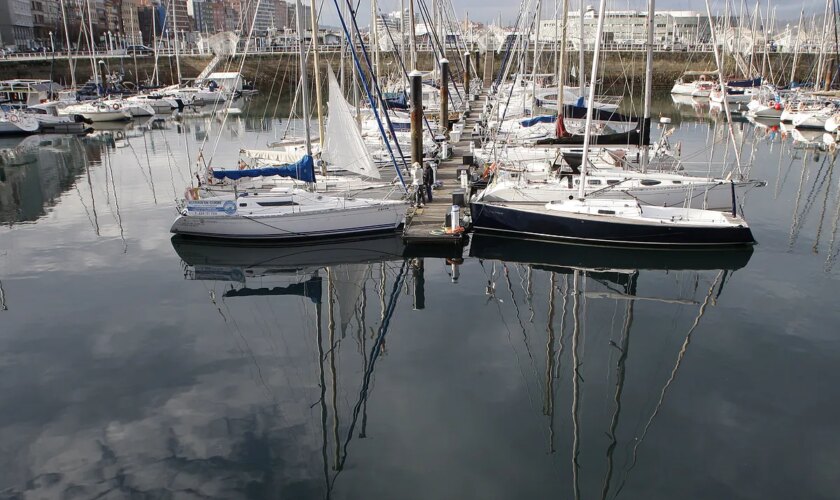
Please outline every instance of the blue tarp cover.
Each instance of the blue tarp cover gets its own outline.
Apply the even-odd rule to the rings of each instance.
[[[253,169],[233,170],[217,170],[212,173],[213,177],[217,179],[222,179],[226,178],[234,180],[251,177],[270,176],[278,176],[294,178],[306,182],[315,182],[314,159],[309,155],[304,155],[298,162],[291,164],[274,167],[266,167]]]
[[[520,125],[524,127],[530,127],[537,124],[542,123],[552,123],[556,121],[556,115],[540,115],[520,121]]]

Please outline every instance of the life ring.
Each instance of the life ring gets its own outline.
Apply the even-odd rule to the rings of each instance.
[[[116,131],[115,136],[116,140],[120,140],[125,138],[124,133],[123,131]]]
[[[15,123],[19,122],[19,118],[18,115],[14,114],[10,114],[12,115],[9,115],[9,121],[13,123]]]
[[[705,82],[706,80],[706,75],[701,75],[699,79],[701,82]]]
[[[118,103],[114,103],[112,106],[112,109],[115,110],[115,111],[120,109],[121,107],[122,106]]]

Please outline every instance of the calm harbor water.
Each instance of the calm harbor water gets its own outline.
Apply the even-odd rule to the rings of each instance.
[[[243,116],[159,121],[98,131],[86,137],[41,136],[1,140],[7,151],[0,169],[0,479],[0,498],[499,498],[835,498],[840,487],[840,409],[835,384],[840,351],[838,335],[840,175],[820,133],[807,137],[737,121],[733,146],[719,114],[660,98],[656,114],[673,118],[672,140],[691,169],[718,174],[738,149],[744,170],[768,184],[747,194],[743,209],[759,243],[753,250],[681,253],[612,251],[475,237],[462,262],[440,258],[404,259],[396,238],[285,249],[207,245],[170,238],[175,202],[191,178],[200,143],[216,165],[234,162],[240,147],[263,147],[281,136],[287,122],[263,117],[266,106],[247,107]]]

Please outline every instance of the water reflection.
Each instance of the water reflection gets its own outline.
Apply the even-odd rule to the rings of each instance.
[[[752,249],[678,252],[615,250],[474,236],[465,260],[404,253],[397,237],[287,247],[227,245],[169,236],[174,203],[195,173],[195,152],[203,142],[217,165],[235,161],[240,147],[263,147],[290,124],[263,125],[261,108],[253,115],[173,118],[76,136],[38,137],[36,148],[1,167],[2,225],[0,235],[0,459],[0,498],[102,497],[313,498],[621,498],[731,497],[750,490],[757,496],[828,498],[833,494],[836,423],[831,373],[840,358],[834,333],[840,187],[831,150],[798,142],[785,130],[737,122],[732,133],[718,114],[676,124],[671,143],[680,143],[686,170],[709,172],[731,165],[737,147],[743,168],[769,185],[747,195],[744,209],[760,243]],[[670,101],[656,113],[673,113]],[[14,150],[20,139],[0,144]]]
[[[558,408],[569,408],[571,427],[571,441],[569,450],[573,498],[591,498],[600,487],[600,498],[617,498],[630,479],[646,439],[664,405],[686,355],[693,335],[700,325],[707,308],[717,304],[733,271],[746,267],[753,249],[668,251],[623,249],[525,241],[477,234],[471,242],[470,256],[481,260],[493,268],[489,275],[486,293],[491,301],[501,305],[504,300],[497,289],[498,281],[504,281],[518,319],[528,359],[533,364],[536,357],[528,344],[538,345],[542,334],[535,314],[533,288],[540,277],[533,272],[548,275],[545,329],[545,369],[540,381],[533,381],[543,387],[542,413],[546,416],[548,429],[546,449],[552,454],[558,451],[555,430]],[[658,314],[668,315],[666,308],[694,311],[694,317],[687,327],[674,327],[685,332],[675,355],[666,353],[658,361],[650,352],[637,354],[648,363],[661,365],[671,356],[673,366],[664,381],[650,380],[650,388],[658,391],[659,396],[651,407],[648,399],[627,401],[624,393],[631,350],[631,334],[634,328],[644,332],[654,325],[637,321],[636,307],[640,304],[657,306]],[[603,445],[586,438],[582,428],[583,406],[592,404],[606,410],[599,402],[608,392],[613,408],[600,414],[595,419],[607,422],[604,432],[608,441]],[[673,283],[684,282],[671,293],[640,294],[640,283],[646,278]],[[629,432],[619,433],[620,418],[625,404],[635,410],[634,419],[641,413],[650,415]],[[513,266],[517,268],[529,313],[527,320],[523,321],[519,301],[510,277],[515,272]],[[602,381],[586,384],[591,375],[600,373],[607,360],[612,367],[608,376],[612,389]],[[604,450],[607,464],[600,465],[592,449],[585,454],[584,447]],[[603,313],[611,309],[613,315],[608,323]],[[499,306],[499,320],[504,321],[505,311]],[[624,460],[616,472],[616,458]],[[592,470],[584,475],[582,469]]]
[[[31,136],[21,140],[16,144],[9,144],[0,151],[0,222],[13,223],[34,221],[43,216],[48,208],[53,207],[64,193],[73,188],[77,177],[81,175],[86,167],[83,148],[79,140],[71,136],[46,136]]]

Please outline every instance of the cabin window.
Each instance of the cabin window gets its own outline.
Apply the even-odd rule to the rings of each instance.
[[[620,183],[622,181],[615,179],[608,179],[607,182],[608,185],[615,185]]]
[[[674,184],[682,184],[682,181],[675,180],[671,182]]]
[[[291,206],[297,206],[298,203],[291,201],[285,200],[283,201],[265,201],[257,202],[257,205],[264,207]]]
[[[610,215],[615,215],[615,211],[611,210],[599,209],[598,212],[599,214]]]
[[[239,203],[239,207],[246,207],[247,205],[247,203]]]
[[[641,180],[641,184],[645,186],[653,186],[661,184],[661,181],[649,179]]]
[[[589,181],[588,179],[588,184],[593,186],[600,185],[602,184],[601,180],[597,179],[590,179]]]

